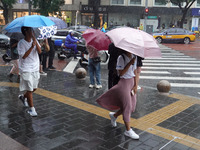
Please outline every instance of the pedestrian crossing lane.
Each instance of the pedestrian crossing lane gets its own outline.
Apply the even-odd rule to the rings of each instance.
[[[155,80],[168,80],[171,84],[172,87],[181,87],[196,88],[200,88],[200,61],[193,58],[189,56],[184,55],[184,54],[172,49],[164,47],[162,47],[161,50],[162,54],[162,58],[151,58],[143,60],[143,64],[142,71],[140,77],[141,81],[142,79]]]

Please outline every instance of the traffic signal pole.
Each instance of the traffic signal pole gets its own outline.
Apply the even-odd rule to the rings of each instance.
[[[145,0],[145,14],[144,27],[144,31],[146,32],[147,19],[146,10],[148,7],[148,0]]]

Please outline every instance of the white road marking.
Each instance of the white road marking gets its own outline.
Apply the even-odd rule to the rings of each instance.
[[[64,72],[73,73],[75,68],[77,65],[79,61],[78,62],[78,58],[77,60],[71,60],[68,64],[63,70]]]
[[[200,72],[184,72],[184,74],[195,75],[200,75]]]
[[[141,73],[146,73],[149,74],[147,73],[154,74],[172,74],[170,72],[166,71],[141,71]]]
[[[200,68],[196,68],[188,67],[190,68],[182,67],[183,68],[179,67],[149,67],[143,66],[142,69],[148,69],[161,70],[167,70],[165,69],[172,70],[200,70]]]
[[[174,56],[172,56],[168,55],[170,56],[162,55],[162,58],[178,58],[176,59],[183,58],[192,58],[189,56],[176,56],[178,55]]]
[[[162,53],[162,55],[179,55],[177,56],[181,55],[181,56],[185,54],[181,53]]]
[[[178,77],[164,76],[140,76],[140,79],[150,79],[165,80],[181,80],[196,81],[200,81],[200,78],[196,77]]]
[[[163,59],[174,60],[175,59],[175,60],[179,59],[177,60],[196,60],[196,58],[163,58],[164,57],[160,58],[155,58],[151,57],[153,58],[144,58],[147,60],[152,59],[159,60],[157,59],[165,60]]]
[[[161,62],[166,63],[200,63],[200,61],[189,61],[191,60],[187,61],[183,61],[169,60],[155,60],[151,59],[153,60],[150,59],[146,60],[146,59],[141,62],[150,62],[155,63],[153,62],[159,63],[163,63]]]
[[[167,64],[153,63],[142,63],[145,65],[151,66],[149,65],[154,66],[200,66],[200,64]]]
[[[200,84],[194,84],[180,83],[170,83],[171,87],[182,87],[195,88],[200,88]],[[199,91],[199,93],[200,93],[200,92]]]

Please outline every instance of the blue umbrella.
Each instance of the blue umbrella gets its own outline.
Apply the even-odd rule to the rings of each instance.
[[[67,24],[61,19],[54,17],[47,17],[55,23],[55,26],[57,26],[57,29],[63,29],[67,28]]]
[[[6,30],[9,32],[21,32],[21,27],[24,26],[28,27],[37,28],[44,26],[50,26],[56,24],[48,18],[44,16],[38,15],[32,15],[30,16],[26,16],[18,18],[17,18],[10,23],[5,29]]]

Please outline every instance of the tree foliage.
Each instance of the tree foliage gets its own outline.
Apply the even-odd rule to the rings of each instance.
[[[41,15],[48,16],[50,12],[51,13],[56,13],[54,12],[60,11],[60,6],[61,6],[65,4],[65,0],[32,0],[33,7],[36,8],[37,12],[41,14]]]
[[[196,0],[170,0],[171,3],[178,6],[180,9],[182,13],[182,19],[181,17],[180,27],[183,28],[183,24],[185,20],[187,13],[190,8]]]
[[[16,0],[0,0],[0,9],[4,10],[3,11],[3,15],[5,20],[6,25],[8,22],[8,13],[9,9],[13,8],[13,4],[14,4],[18,1]]]

